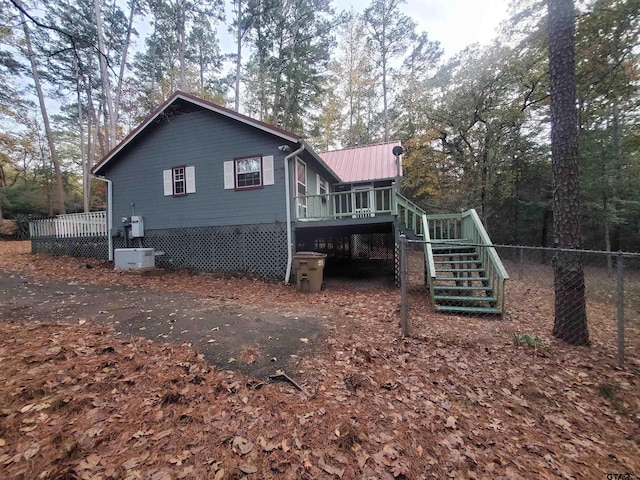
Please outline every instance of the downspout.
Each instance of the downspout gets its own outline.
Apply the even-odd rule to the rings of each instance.
[[[92,177],[96,179],[107,183],[107,226],[108,248],[108,257],[109,261],[113,261],[113,240],[112,233],[113,219],[112,196],[112,181],[102,176],[92,175]]]
[[[289,284],[291,272],[293,256],[292,234],[291,219],[290,188],[289,175],[289,160],[305,150],[305,146],[304,141],[300,140],[300,148],[292,153],[284,157],[285,181],[286,214],[287,226],[287,255],[288,253],[285,281],[285,285]]]

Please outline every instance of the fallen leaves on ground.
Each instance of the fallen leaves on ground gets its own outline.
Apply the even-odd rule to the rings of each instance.
[[[340,478],[416,479],[427,478],[605,478],[607,473],[640,473],[640,413],[637,344],[632,343],[625,368],[616,368],[613,349],[599,335],[608,335],[608,319],[590,318],[594,346],[574,348],[554,341],[548,336],[551,326],[548,316],[527,314],[526,304],[535,302],[541,310],[551,308],[551,298],[523,296],[514,314],[501,320],[435,315],[416,298],[412,303],[411,339],[400,338],[397,289],[344,284],[311,297],[277,283],[173,273],[157,277],[133,276],[111,271],[107,263],[94,262],[91,270],[78,268],[79,260],[27,254],[19,244],[0,243],[0,269],[48,279],[129,285],[172,293],[183,291],[204,295],[219,303],[259,302],[262,308],[330,312],[324,341],[299,360],[295,371],[286,372],[304,386],[305,394],[284,382],[269,384],[211,367],[189,346],[116,336],[111,328],[88,321],[81,324],[36,321],[17,324],[4,317],[0,327],[0,472],[2,478],[67,478],[98,479],[147,478],[158,480],[189,478],[282,478],[287,479]],[[535,331],[550,349],[545,357],[511,344],[510,331]],[[510,293],[524,287],[512,281]]]

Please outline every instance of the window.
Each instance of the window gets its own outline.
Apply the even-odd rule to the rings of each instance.
[[[307,173],[306,164],[299,159],[296,160],[296,190],[297,204],[298,218],[306,218],[307,214]]]
[[[195,183],[195,167],[182,165],[163,171],[164,189],[164,195],[177,197],[196,192]]]
[[[224,189],[247,190],[261,188],[264,186],[274,184],[274,163],[273,156],[265,156],[256,155],[245,157],[238,157],[233,160],[224,162]]]
[[[262,157],[251,157],[247,158],[235,159],[235,185],[237,189],[248,188],[262,187]]]
[[[185,180],[185,167],[176,167],[172,169],[173,173],[173,196],[186,195]]]
[[[329,190],[329,186],[328,181],[317,175],[317,194],[319,195],[323,195],[323,201],[326,201],[326,195],[328,194]]]
[[[329,185],[328,181],[321,177],[320,174],[316,173],[317,198],[312,201],[315,207],[314,209],[316,213],[323,217],[331,216],[330,208],[328,203],[329,193]]]

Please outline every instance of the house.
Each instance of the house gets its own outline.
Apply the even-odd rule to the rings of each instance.
[[[291,280],[292,258],[296,251],[311,250],[327,252],[331,260],[362,258],[369,260],[383,260],[394,267],[398,275],[398,237],[403,233],[413,238],[442,240],[441,251],[450,258],[458,247],[450,243],[463,239],[451,232],[466,232],[473,242],[489,240],[476,214],[439,216],[431,231],[426,213],[399,192],[397,188],[402,172],[400,143],[394,142],[316,153],[300,136],[182,92],[176,92],[92,169],[94,176],[108,183],[108,229],[109,249],[128,247],[152,248],[160,254],[156,264],[205,271],[246,272]],[[458,277],[442,286],[436,285],[435,246],[425,242],[425,275],[433,300],[435,291],[461,288]],[[501,300],[490,296],[489,286],[478,286],[486,296],[485,307],[497,309]],[[477,280],[465,277],[466,282],[492,283],[484,276],[478,259]],[[445,302],[459,297],[441,295]],[[467,249],[462,249],[466,259],[470,254]]]
[[[291,258],[297,247],[319,248],[319,241],[346,235],[376,233],[393,234],[392,183],[401,171],[391,150],[397,143],[318,154],[297,135],[185,93],[177,92],[153,113],[122,142],[104,157],[92,170],[93,175],[109,182],[111,229],[114,247],[150,247],[164,253],[158,263],[204,271],[248,272],[290,278]],[[135,234],[141,221],[143,234]]]

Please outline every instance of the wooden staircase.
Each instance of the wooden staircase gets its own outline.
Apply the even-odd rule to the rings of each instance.
[[[443,312],[478,314],[502,314],[497,305],[497,299],[489,282],[486,270],[478,250],[465,239],[450,239],[441,243],[432,243],[431,247],[435,274],[432,285],[434,306],[436,311]]]
[[[506,281],[509,277],[476,211],[472,209],[460,214],[444,215],[426,215],[425,239],[427,243],[425,250],[425,275],[432,302],[436,311],[441,312],[465,314],[502,315],[504,309],[505,289]]]
[[[432,304],[437,312],[486,315],[502,315],[504,308],[505,283],[509,277],[477,213],[474,209],[458,214],[428,215],[418,206],[397,192],[395,198],[396,231],[398,236],[403,235],[409,241],[414,241],[423,245],[425,266],[425,282],[428,288]]]

